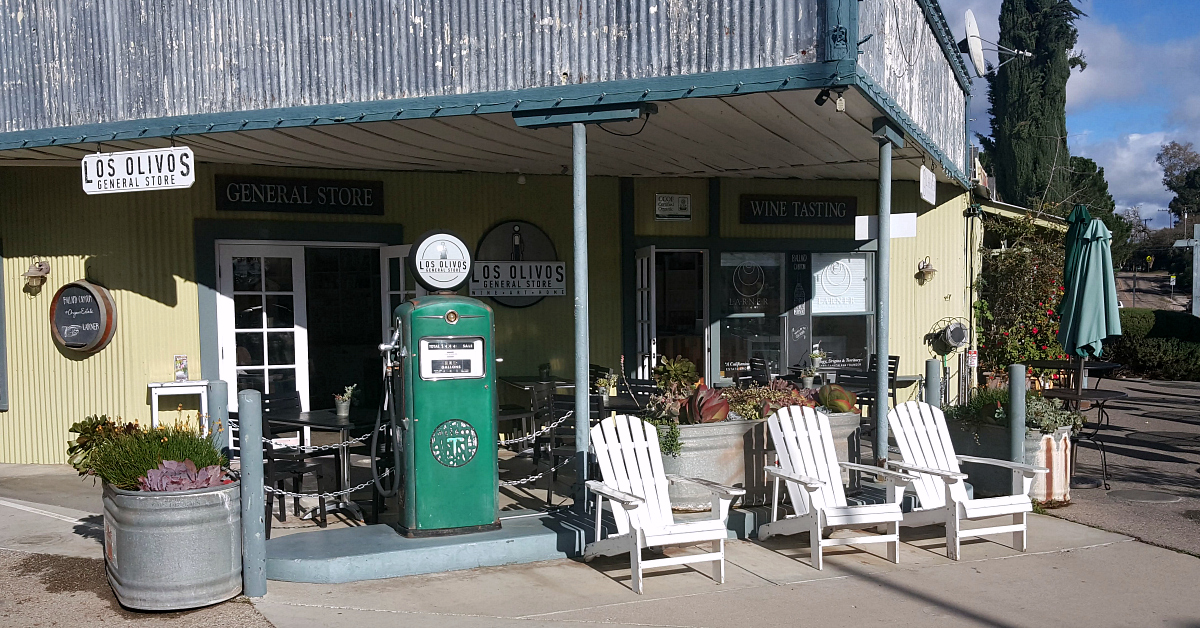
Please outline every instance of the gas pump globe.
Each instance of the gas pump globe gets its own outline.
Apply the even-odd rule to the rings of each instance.
[[[401,466],[400,525],[408,536],[448,535],[499,528],[496,411],[497,405],[494,348],[494,319],[492,309],[481,301],[452,293],[470,277],[470,254],[461,240],[447,233],[428,233],[412,245],[409,265],[418,281],[433,293],[399,305],[392,316],[397,329],[395,344],[383,347],[390,352],[396,417],[400,433]]]

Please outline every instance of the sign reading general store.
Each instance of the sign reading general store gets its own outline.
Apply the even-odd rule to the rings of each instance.
[[[857,198],[852,196],[792,196],[770,195],[741,195],[739,206],[739,216],[741,224],[812,224],[853,225],[857,211]]]
[[[475,261],[470,284],[470,295],[495,297],[500,296],[566,296],[565,275],[565,263],[560,261]]]
[[[379,215],[384,215],[383,183],[379,181],[297,179],[289,178],[238,177],[217,175],[216,180],[216,205],[218,211],[250,211]]]
[[[81,163],[81,177],[83,189],[87,195],[171,189],[190,188],[195,182],[194,155],[189,147],[171,147],[167,148],[93,154],[84,157]]]

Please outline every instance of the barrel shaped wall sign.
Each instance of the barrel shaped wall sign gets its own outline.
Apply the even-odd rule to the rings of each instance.
[[[50,321],[55,341],[66,349],[82,353],[94,353],[104,348],[112,340],[116,330],[116,309],[114,300],[108,290],[103,287],[83,280],[67,283],[55,293],[50,312]]]

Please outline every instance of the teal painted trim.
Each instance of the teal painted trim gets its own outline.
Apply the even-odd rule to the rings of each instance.
[[[963,172],[963,165],[954,164],[931,138],[919,128],[913,120],[899,106],[896,102],[865,73],[860,72],[857,77],[856,87],[874,104],[879,111],[889,118],[891,122],[897,125],[924,150],[938,160],[951,178],[955,179],[963,188],[968,188],[969,184]]]
[[[855,60],[837,61],[686,75],[468,94],[460,94],[357,103],[330,104],[252,111],[212,113],[12,132],[0,134],[0,150],[179,136],[194,134],[410,119],[439,118],[473,114],[512,113],[517,110],[591,106],[605,104],[666,101],[681,99],[852,85],[856,71]]]
[[[0,412],[9,412],[9,394],[7,360],[6,325],[4,291],[4,276],[0,271]],[[3,269],[3,244],[0,240],[0,269]]]
[[[881,142],[889,142],[897,148],[901,149],[905,147],[904,133],[890,122],[887,118],[877,118],[873,124],[873,137]]]
[[[849,239],[764,238],[731,238],[688,236],[639,236],[634,239],[634,249],[652,245],[664,249],[707,249],[711,256],[723,252],[757,252],[761,251],[782,252],[797,250],[820,252],[874,252],[878,246],[876,240],[860,241]],[[717,265],[717,261],[710,257],[710,265]]]
[[[966,64],[962,58],[962,54],[958,52],[957,43],[954,39],[953,33],[938,3],[934,0],[917,0],[918,4],[922,9],[929,24],[944,54],[951,65],[957,80],[964,91],[969,95],[971,91],[971,80]]]
[[[634,241],[635,237],[635,182],[633,178],[626,177],[619,180],[620,244],[621,249],[620,266],[621,277],[622,343],[623,355],[629,358],[629,364],[633,365],[637,354],[636,339],[636,266]]]
[[[555,108],[534,110],[514,111],[512,116],[518,127],[535,129],[570,125],[575,123],[594,124],[634,120],[645,114],[657,113],[657,107],[651,103],[619,103],[615,105],[598,105],[587,107]]]
[[[830,60],[857,60],[857,29],[851,27],[856,26],[858,9],[856,0],[825,0],[825,59]]]
[[[201,354],[201,378],[219,380],[219,340],[217,326],[217,297],[218,293],[216,247],[216,240],[263,240],[351,242],[381,242],[385,244],[402,244],[404,233],[403,225],[380,223],[334,223],[217,219],[195,219],[193,230],[195,269],[198,297],[199,334]]]

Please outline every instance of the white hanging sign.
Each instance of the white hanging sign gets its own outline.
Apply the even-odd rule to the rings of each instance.
[[[936,190],[937,182],[935,174],[923,164],[920,169],[920,197],[928,203],[932,205],[936,205]]]
[[[101,194],[172,189],[190,188],[195,182],[195,160],[193,152],[188,146],[92,154],[81,160],[82,187],[86,194]]]
[[[471,272],[471,257],[468,249],[461,239],[451,234],[443,232],[428,232],[412,245],[409,263],[416,279],[423,287],[430,291],[456,290],[466,282]]]
[[[814,288],[812,311],[814,315],[829,314],[865,313],[870,311],[867,258],[861,254],[813,254]]]

